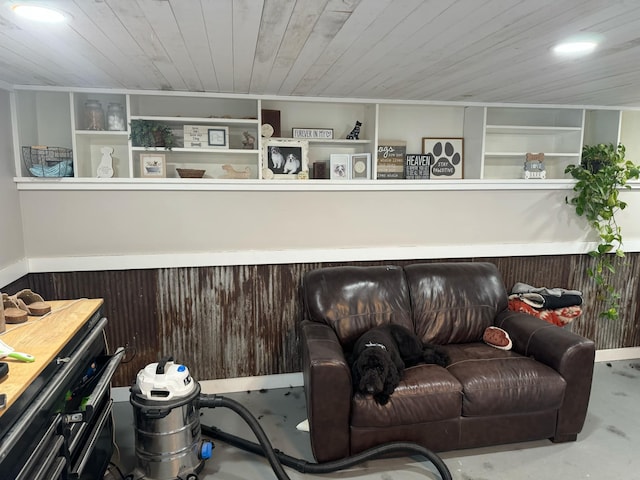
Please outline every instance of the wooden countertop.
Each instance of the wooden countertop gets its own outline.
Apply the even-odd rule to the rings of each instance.
[[[7,395],[6,408],[0,410],[0,417],[25,390],[34,379],[49,365],[68,342],[103,304],[103,299],[78,299],[72,300],[46,301],[52,306],[52,311],[44,317],[29,316],[28,321],[22,324],[7,324],[6,332],[0,335],[0,339],[15,350],[33,355],[36,360],[30,364],[7,357],[0,359],[9,365],[9,374],[4,380],[0,381],[0,392]]]

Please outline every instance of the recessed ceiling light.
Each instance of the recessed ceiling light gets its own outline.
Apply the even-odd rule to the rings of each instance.
[[[578,41],[574,42],[569,42],[561,43],[557,45],[553,48],[554,52],[560,54],[586,54],[590,53],[596,49],[597,43],[592,41]]]
[[[65,21],[65,16],[58,11],[45,7],[33,5],[16,5],[11,8],[17,15],[31,20],[43,22],[54,23]]]
[[[593,52],[604,39],[601,33],[594,32],[583,32],[571,36],[556,44],[553,48],[553,52],[556,54],[566,56],[582,56]]]

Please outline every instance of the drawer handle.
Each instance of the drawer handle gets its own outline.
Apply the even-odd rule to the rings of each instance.
[[[71,359],[69,358],[71,357],[57,357],[56,360],[56,364],[59,365],[63,363],[69,363]]]
[[[125,349],[123,347],[119,347],[114,354],[108,365],[94,389],[89,396],[89,400],[86,402],[84,410],[84,420],[89,421],[93,415],[95,409],[98,403],[101,401],[104,394],[110,386],[111,380],[125,353]]]

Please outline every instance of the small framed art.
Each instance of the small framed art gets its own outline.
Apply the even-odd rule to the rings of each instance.
[[[349,180],[351,172],[350,162],[351,156],[348,154],[330,154],[330,180]]]
[[[351,179],[371,179],[371,153],[359,153],[357,154],[352,154],[350,159],[351,175]]]
[[[208,127],[208,148],[229,148],[229,128],[225,126],[219,126],[215,127]]]
[[[166,162],[164,154],[152,153],[142,153],[140,156],[140,165],[141,177],[162,178],[166,177]]]
[[[265,179],[308,179],[308,141],[302,140],[278,139],[271,138],[263,140],[262,170],[262,177]]]
[[[432,155],[431,162],[430,177],[432,180],[443,179],[463,179],[464,146],[462,137],[435,138],[427,137],[423,137],[422,142],[422,153]]]

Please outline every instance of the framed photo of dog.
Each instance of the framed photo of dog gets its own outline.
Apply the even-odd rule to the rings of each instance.
[[[330,174],[329,178],[332,180],[350,180],[350,154],[330,154]]]
[[[262,170],[262,179],[283,179],[288,180],[309,178],[308,163],[308,140],[276,139],[270,138],[263,141]]]

